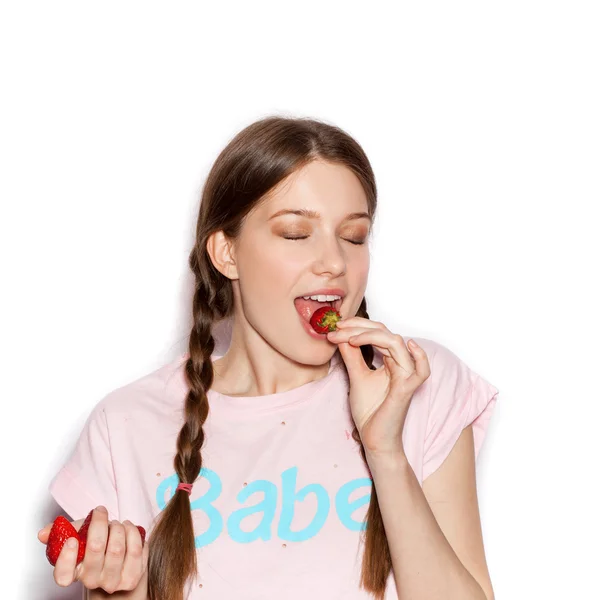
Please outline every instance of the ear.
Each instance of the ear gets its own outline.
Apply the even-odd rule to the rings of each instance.
[[[233,242],[225,236],[222,230],[211,233],[208,239],[206,248],[212,262],[216,269],[229,279],[238,279],[238,272],[235,259],[235,251]]]

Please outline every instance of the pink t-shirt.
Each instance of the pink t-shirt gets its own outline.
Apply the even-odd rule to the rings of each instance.
[[[323,598],[353,600],[372,598],[358,587],[363,549],[362,535],[371,487],[369,472],[351,435],[353,423],[348,403],[348,379],[339,351],[334,354],[327,376],[286,392],[254,397],[229,397],[209,389],[210,412],[204,428],[203,469],[192,490],[191,501],[199,570],[195,579],[188,580],[186,599],[252,600]],[[173,463],[187,389],[183,370],[186,353],[165,366],[106,395],[92,411],[70,458],[49,485],[51,494],[73,520],[82,518],[100,503],[108,508],[110,519],[129,520],[145,527],[150,536],[153,522],[175,490],[178,482]],[[404,448],[417,479],[421,482],[442,464],[465,427],[473,425],[476,456],[482,445],[499,392],[444,346],[428,339],[415,338],[428,355],[432,374],[414,394],[403,431]],[[394,581],[390,573],[385,599],[397,599]],[[382,356],[376,351],[374,366],[382,365]]]

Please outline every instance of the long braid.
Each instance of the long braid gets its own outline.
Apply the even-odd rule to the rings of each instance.
[[[184,422],[177,439],[177,452],[174,458],[174,468],[181,483],[194,483],[202,467],[201,449],[205,438],[203,428],[209,413],[209,406],[207,394],[213,383],[214,371],[211,357],[215,347],[212,327],[216,317],[221,315],[229,296],[229,292],[220,292],[218,280],[209,281],[208,286],[202,283],[203,275],[197,267],[196,256],[193,252],[189,261],[198,278],[193,300],[194,325],[189,338],[189,357],[184,366],[185,373],[189,388],[184,407]],[[191,507],[189,494],[183,490],[178,490],[162,512],[151,537],[150,543],[148,592],[150,600],[182,600],[186,581],[197,574],[197,561]],[[152,545],[157,539],[161,543]]]
[[[368,591],[372,592],[377,600],[383,600],[388,577],[392,567],[391,556],[376,492],[375,486],[373,484],[366,519],[367,525],[365,539],[365,547],[361,572],[361,586]],[[373,370],[374,349],[370,343],[360,347],[364,359],[369,368]],[[366,456],[356,424],[351,435],[359,445],[362,458],[368,468]],[[369,320],[366,298],[363,298],[356,315]]]

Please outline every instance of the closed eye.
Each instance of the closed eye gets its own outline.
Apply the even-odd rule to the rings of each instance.
[[[296,237],[282,236],[284,239],[293,240],[299,240],[308,238],[310,236],[300,236]],[[342,238],[344,239],[352,244],[356,245],[360,245],[364,244],[364,240],[353,240]]]

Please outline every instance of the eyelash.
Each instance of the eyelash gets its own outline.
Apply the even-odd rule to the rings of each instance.
[[[298,240],[305,239],[309,236],[292,237],[282,236],[284,239],[291,240]],[[365,241],[359,241],[361,242],[346,239],[348,242],[354,245],[363,245]]]

